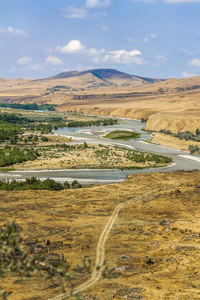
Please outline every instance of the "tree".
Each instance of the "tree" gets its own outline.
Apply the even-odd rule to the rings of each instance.
[[[189,145],[189,147],[188,147],[191,153],[194,153],[199,151],[200,150],[198,146],[196,145]]]
[[[36,255],[30,256],[25,252],[23,245],[23,240],[20,236],[17,224],[14,222],[12,223],[7,223],[4,228],[0,228],[0,276],[6,278],[6,276],[12,274],[19,277],[24,280],[27,278],[30,278],[37,273],[42,276],[47,276],[47,278],[52,280],[61,286],[63,292],[66,292],[66,283],[72,280],[73,276],[69,271],[70,266],[65,259],[63,255],[61,255],[60,260],[52,263],[48,258],[44,261],[41,259],[40,255]],[[76,269],[75,271],[79,273],[88,272],[86,273],[91,273],[91,269],[92,265],[91,260],[84,258],[81,265],[77,265]],[[0,291],[0,297],[5,300],[12,294],[12,291]],[[80,299],[79,295],[74,295],[72,285],[70,289],[71,299]]]
[[[88,147],[88,145],[85,141],[83,147],[85,149],[89,148]]]
[[[200,136],[200,131],[197,127],[196,132],[197,137],[199,134]]]
[[[73,189],[82,188],[82,185],[76,180],[74,180],[71,185]]]

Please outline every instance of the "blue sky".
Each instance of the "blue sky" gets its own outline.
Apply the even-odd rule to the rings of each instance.
[[[70,70],[83,70],[93,68],[114,68],[129,73],[142,76],[162,78],[174,77],[179,78],[200,75],[200,0],[148,0],[144,1],[138,0],[0,0],[0,76],[6,78],[43,78],[62,72]]]

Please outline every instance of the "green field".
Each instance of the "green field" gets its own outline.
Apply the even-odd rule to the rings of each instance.
[[[128,140],[138,138],[140,138],[141,135],[139,133],[131,131],[119,130],[121,131],[114,131],[110,133],[103,137],[107,138],[119,140]]]

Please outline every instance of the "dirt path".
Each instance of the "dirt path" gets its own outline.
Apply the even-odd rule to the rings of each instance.
[[[143,197],[148,196],[152,194],[158,190],[159,189],[155,189],[150,192],[145,193],[130,200],[124,202],[117,205],[107,223],[102,232],[96,248],[96,260],[95,265],[99,267],[94,269],[89,280],[88,280],[84,283],[74,289],[73,294],[74,295],[78,294],[83,291],[86,290],[96,283],[100,278],[102,274],[103,270],[103,267],[105,259],[105,244],[109,234],[121,209],[129,205],[133,204],[137,201],[140,201]],[[70,297],[69,293],[66,293],[59,295],[49,299],[53,300],[60,300],[67,299]]]

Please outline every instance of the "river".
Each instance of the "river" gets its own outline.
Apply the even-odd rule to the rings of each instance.
[[[59,182],[67,181],[71,182],[75,179],[84,184],[104,184],[108,183],[121,182],[125,179],[127,175],[138,173],[155,172],[169,172],[177,170],[186,170],[188,171],[197,169],[200,170],[200,156],[196,155],[192,155],[187,152],[152,144],[144,142],[151,138],[151,134],[141,130],[144,128],[145,124],[139,121],[126,119],[121,119],[124,123],[116,125],[103,127],[73,128],[61,128],[54,131],[54,134],[68,136],[66,137],[71,137],[76,141],[73,143],[82,143],[85,141],[88,143],[94,143],[119,146],[123,146],[132,149],[149,152],[151,153],[164,155],[172,158],[173,162],[172,166],[161,168],[144,169],[136,170],[59,170],[21,171],[0,172],[0,179],[11,179],[22,180],[28,177],[36,176],[38,178],[42,179],[51,178]],[[141,135],[140,139],[125,141],[119,141],[107,139],[99,136],[99,132],[104,132],[104,133],[112,131],[118,129],[129,129],[140,133]]]

